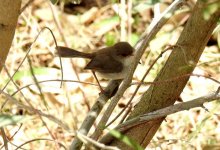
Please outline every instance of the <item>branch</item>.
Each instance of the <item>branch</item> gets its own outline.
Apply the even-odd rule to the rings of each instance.
[[[116,147],[111,146],[107,146],[92,139],[88,137],[81,133],[77,132],[76,135],[79,139],[85,143],[87,143],[85,144],[89,147],[87,148],[91,148],[90,144],[91,145],[93,145],[97,148],[104,150],[121,150]]]
[[[34,0],[29,0],[22,8],[21,7],[20,14],[32,3],[33,3]]]
[[[68,131],[70,130],[68,126],[61,121],[55,117],[51,115],[46,114],[39,110],[34,108],[34,107],[29,106],[25,105],[18,101],[13,97],[1,90],[0,89],[0,94],[2,94],[11,102],[17,106],[24,109],[37,114],[40,116],[46,117],[48,119],[56,123],[66,130]]]
[[[211,94],[200,97],[189,101],[180,103],[175,105],[169,106],[155,111],[138,116],[123,123],[117,126],[115,129],[121,132],[123,132],[133,127],[152,120],[160,118],[165,117],[168,115],[185,110],[188,110],[197,107],[202,107],[204,103],[209,102],[216,100],[220,100],[220,95],[218,92],[218,91]],[[102,143],[108,143],[108,141],[110,141],[112,137],[110,134],[106,134],[100,141]]]

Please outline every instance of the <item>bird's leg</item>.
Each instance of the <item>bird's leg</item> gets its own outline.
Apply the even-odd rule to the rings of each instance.
[[[101,92],[98,94],[103,94],[109,98],[113,97],[117,91],[119,87],[120,81],[119,84],[112,90],[105,91],[100,84],[100,83],[94,71],[92,71],[92,73],[94,76],[97,82]]]
[[[101,86],[97,77],[94,71],[92,71],[93,74],[96,80],[101,91],[101,93],[105,93],[105,92]]]

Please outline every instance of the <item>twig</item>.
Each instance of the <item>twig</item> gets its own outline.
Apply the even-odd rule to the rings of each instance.
[[[9,150],[8,147],[8,143],[7,136],[6,135],[3,127],[0,128],[3,140],[4,144],[5,150]]]
[[[65,44],[65,46],[69,47],[69,45],[64,35],[61,24],[58,18],[58,16],[55,10],[53,5],[50,3],[49,2],[49,6],[51,10],[53,17],[54,22],[57,28],[62,39]],[[87,107],[88,110],[90,110],[90,107],[89,102],[87,98],[85,92],[84,94],[83,88],[80,84],[79,87],[83,96],[83,98],[84,102]],[[76,70],[77,70],[72,60],[71,61],[73,70],[78,80],[80,81],[80,78]],[[60,57],[60,62],[62,62],[61,59]],[[62,68],[61,69],[62,71]]]
[[[31,3],[35,0],[30,0],[21,8],[20,13],[21,14]]]
[[[0,94],[3,94],[9,101],[13,103],[19,107],[35,113],[41,116],[43,116],[56,123],[66,130],[68,131],[70,130],[66,124],[65,124],[55,117],[51,115],[46,114],[42,112],[41,111],[29,106],[25,105],[18,101],[13,97],[1,90],[0,89]]]
[[[87,84],[95,86],[99,86],[98,85],[93,83],[81,81],[71,80],[66,80],[54,79],[52,80],[44,80],[36,82],[38,83],[38,84],[46,82],[56,82],[60,81],[65,82],[72,82],[76,83]],[[29,84],[24,86],[20,88],[12,94],[10,95],[13,96],[23,89],[36,84],[34,84],[33,82],[33,84]]]
[[[126,22],[128,15],[127,17],[126,10],[126,2],[125,0],[121,0],[120,2],[119,9],[120,23],[120,32],[121,30],[120,39],[121,41],[125,41],[127,36],[126,31]]]
[[[16,148],[15,150],[17,150],[21,148],[25,145],[32,142],[43,140],[50,141],[52,141],[56,143],[58,142],[51,139],[43,138],[37,138],[32,140],[27,141]],[[60,142],[57,143],[61,146],[66,150],[68,149]]]
[[[7,140],[10,144],[16,146],[14,147],[19,147],[13,143],[12,143],[11,139],[12,141],[13,138],[18,132],[21,128],[23,124],[21,122],[21,124],[18,129],[16,132],[15,130],[15,132],[11,137],[7,138]],[[4,145],[0,148],[0,150],[3,149]],[[21,148],[22,150],[26,150],[27,149]]]
[[[24,123],[21,123],[17,131],[15,131],[13,135],[10,135],[12,136],[8,138],[9,140],[10,141],[11,141],[21,128],[23,124]]]
[[[161,53],[153,62],[147,70],[139,83],[135,90],[130,99],[127,103],[126,106],[122,109],[123,110],[119,112],[116,117],[109,122],[106,126],[107,127],[113,123],[126,109],[131,103],[136,94],[144,81],[146,77],[149,73],[150,71],[158,60],[159,60],[166,51],[170,50],[170,48],[165,49],[162,53],[161,51]],[[125,118],[124,116],[123,118]]]
[[[104,94],[101,93],[99,97],[96,101],[94,105],[92,107],[88,114],[81,125],[81,126],[78,131],[80,133],[87,135],[90,129],[94,123],[97,117],[100,113],[106,103],[109,98]],[[110,82],[106,88],[105,87],[104,91],[110,91],[110,94],[121,82],[121,80],[117,80],[113,81],[110,81]],[[71,145],[70,150],[80,149],[80,148],[82,145],[82,141],[81,141],[77,138],[75,138]]]
[[[159,84],[160,84],[173,81],[184,78],[185,77],[191,76],[202,77],[210,80],[218,84],[220,84],[220,80],[219,82],[218,80],[213,78],[209,76],[197,74],[185,74],[174,78],[168,79],[162,81],[148,82],[143,82],[142,85],[156,84],[154,85]],[[131,84],[135,84],[137,83],[133,83]]]
[[[157,110],[153,112],[152,112],[142,115],[139,117],[140,121],[148,121],[162,117],[164,117],[168,115],[173,114],[180,111],[187,110],[188,110],[195,107],[201,107],[205,102],[209,102],[220,99],[220,94],[216,95],[217,94],[213,93],[211,94],[194,99],[186,102],[184,102],[170,106],[167,107],[162,109]],[[120,124],[123,126],[119,127],[121,130],[125,125]],[[134,119],[135,121],[135,118]]]
[[[41,120],[43,124],[47,129],[51,137],[56,141],[56,139],[54,135],[53,135],[45,121],[43,119],[41,115],[33,106],[29,101],[24,95],[22,91],[20,91],[21,94],[26,102],[31,108],[39,117]],[[19,89],[19,87],[18,86],[13,79],[13,78],[10,74],[5,64],[2,64],[1,59],[0,62],[3,66],[10,80],[9,81],[3,88],[3,90],[0,90],[0,95],[1,93],[8,95],[3,91],[7,86],[7,85],[11,80],[12,82],[17,89],[18,91]],[[27,53],[25,57],[28,57],[28,53]],[[11,96],[7,97],[7,98],[11,97],[12,99],[12,96]],[[52,32],[53,38],[54,36]],[[25,61],[23,59],[23,62],[21,64]],[[45,29],[48,27],[43,28]],[[13,100],[17,101],[16,99]],[[42,28],[41,32],[43,30]],[[37,34],[40,35],[40,34],[41,33]],[[12,74],[15,75],[15,74],[16,73]],[[51,31],[50,28],[49,30]],[[18,71],[18,68],[17,69]]]
[[[27,58],[30,70],[30,72],[34,81],[35,85],[36,84],[38,91],[39,89],[40,96],[43,101],[44,104],[47,109],[48,109],[48,105],[44,96],[41,88],[39,84],[38,83],[37,77],[35,75],[31,60],[30,59],[28,56]]]
[[[123,123],[124,121],[132,110],[133,106],[131,102],[129,105],[126,104],[126,106],[125,107],[126,109],[123,109],[124,111],[122,111],[120,112],[121,114],[125,111],[125,114],[122,117],[120,121],[119,124]],[[119,116],[119,114],[118,115]],[[127,110],[126,109],[127,109]],[[125,110],[126,110],[126,111]],[[115,118],[116,118],[116,117]],[[110,123],[109,123],[110,124]],[[107,125],[108,126],[108,125]]]
[[[131,22],[132,18],[132,0],[128,0],[127,3],[127,11],[128,17],[127,21],[128,31],[128,40],[127,38],[128,42],[131,42],[131,38],[132,28],[132,20]]]
[[[88,144],[88,148],[90,144],[94,145],[95,147],[100,148],[103,150],[120,150],[116,147],[111,146],[107,146],[92,139],[79,132],[76,133],[76,134],[79,139],[85,143],[86,143],[87,146]]]
[[[10,144],[16,147],[19,147],[17,145],[10,141],[9,142]],[[29,149],[21,148],[19,149],[22,150],[27,150]],[[3,149],[4,146],[0,148],[0,150]]]
[[[142,115],[139,116],[129,120],[117,126],[115,129],[121,132],[123,132],[133,127],[149,121],[152,120],[157,119],[162,117],[166,117],[168,115],[173,114],[180,111],[192,109],[191,108],[199,107],[203,106],[204,103],[209,102],[220,99],[220,94],[216,95],[216,92],[214,92],[214,93],[197,98],[186,102],[184,102],[170,106]],[[111,137],[111,135],[110,134],[106,134],[100,141],[101,143],[105,143],[109,141]]]
[[[22,64],[23,64],[31,50],[33,44],[32,43],[30,47],[29,47],[27,52],[19,65],[16,69],[12,76],[10,77],[13,78],[20,68]],[[49,30],[54,40],[56,47],[57,45],[57,43],[54,35],[51,29],[47,27],[44,27],[37,35],[34,40],[33,43],[35,43],[42,32],[47,29],[48,30]],[[5,85],[2,90],[4,90],[11,81],[12,81],[14,80],[9,80]],[[63,79],[63,74],[61,71],[61,75],[62,77],[61,78]],[[61,65],[61,69],[62,71],[62,63]]]

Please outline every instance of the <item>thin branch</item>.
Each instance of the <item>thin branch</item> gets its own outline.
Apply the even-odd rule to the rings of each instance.
[[[220,94],[216,94],[216,92],[211,93],[213,94],[206,95],[186,102],[184,102],[170,106],[145,114],[139,116],[129,120],[117,126],[115,129],[121,132],[123,132],[133,127],[152,120],[160,118],[165,117],[168,115],[185,110],[188,110],[196,107],[200,107],[203,106],[204,103],[213,101],[218,100],[220,100]],[[106,134],[100,141],[101,143],[105,143],[111,140],[111,135],[110,134]]]
[[[0,89],[0,94],[2,94],[11,102],[19,107],[29,111],[32,112],[36,113],[40,116],[43,116],[52,121],[56,123],[66,130],[68,131],[70,130],[68,126],[61,121],[55,117],[51,115],[46,114],[42,112],[41,111],[29,106],[25,105],[18,101],[13,97],[1,90]]]
[[[159,84],[175,81],[181,79],[185,77],[191,76],[202,77],[210,80],[218,84],[220,84],[220,80],[219,82],[218,80],[213,78],[209,76],[198,74],[186,74],[173,78],[160,81],[152,82],[143,82],[142,85],[147,85],[152,84],[157,85],[155,84]],[[132,83],[135,84],[137,83]]]
[[[127,103],[123,110],[119,112],[117,116],[110,121],[106,126],[107,127],[113,123],[127,108],[131,103],[136,94],[143,83],[146,77],[149,73],[150,71],[158,60],[159,60],[166,51],[170,50],[170,48],[173,48],[172,47],[168,48],[161,52],[161,53],[153,62],[147,70],[139,83],[136,88],[130,99]],[[123,118],[125,118],[124,116]]]
[[[20,13],[21,14],[31,3],[35,0],[30,0],[21,8]]]
[[[92,107],[88,114],[81,125],[81,126],[78,130],[78,132],[83,134],[86,135],[87,135],[90,129],[103,108],[109,98],[104,94],[101,93],[99,97],[96,101],[94,105]],[[110,81],[110,82],[106,88],[103,90],[106,92],[112,93],[117,86],[121,83],[121,80],[116,80],[114,81]],[[77,138],[76,137],[72,143],[73,146],[74,144],[74,147],[73,148],[71,145],[70,150],[80,149],[81,145],[82,147],[82,142]]]
[[[180,111],[192,109],[191,108],[199,107],[203,106],[204,103],[209,102],[220,99],[220,94],[216,95],[215,91],[214,93],[204,96],[191,100],[190,101],[184,102],[170,106],[167,107],[162,109],[156,110],[156,111],[145,114],[138,117],[142,123],[142,121],[148,121],[162,117],[164,117],[168,115],[173,114]],[[125,124],[121,124],[121,127],[117,126],[121,129],[123,129],[123,125],[125,127],[128,122],[126,120]],[[133,119],[129,120],[132,121]],[[134,119],[135,121],[135,118]]]
[[[11,77],[11,79],[13,79],[13,78],[20,68],[26,59],[31,50],[33,44],[31,44],[27,51],[27,52],[21,62],[18,66],[15,71]],[[57,45],[57,43],[54,35],[51,29],[47,27],[44,27],[37,35],[34,40],[33,43],[35,43],[42,32],[47,29],[48,30],[49,30],[54,40],[56,47]],[[11,81],[13,81],[13,80],[9,80],[5,85],[2,90],[4,90]],[[61,72],[62,80],[63,78],[63,73]],[[62,69],[62,63],[61,65],[61,71]]]
[[[13,138],[18,132],[20,130],[23,124],[21,123],[21,125],[19,127],[17,131],[15,131],[15,133],[12,136],[8,138],[7,136],[6,137],[7,139],[6,140],[7,140],[7,142],[9,142],[11,144],[17,147],[14,143],[12,143],[11,141]],[[0,148],[0,150],[3,149],[3,147],[5,147],[5,149],[8,149],[5,147],[5,144]],[[5,133],[3,133],[4,131],[2,133],[3,138],[4,138],[3,134],[5,134]],[[4,140],[4,139],[3,139]],[[21,148],[22,149],[22,148]]]
[[[54,135],[53,135],[45,121],[43,119],[41,115],[33,106],[25,96],[21,90],[20,92],[26,102],[37,115],[38,113],[38,115],[41,120],[43,124],[47,129],[52,138],[56,141],[56,139]],[[0,89],[0,94],[3,93],[6,97],[7,93],[4,93],[4,89],[8,86],[7,85],[11,80],[12,82],[17,89],[18,91],[19,89],[19,87],[18,86],[13,79],[13,78],[10,74],[6,66],[4,65],[6,64],[2,64],[0,60],[0,62],[3,66],[10,80],[9,81],[3,88],[1,91]],[[28,53],[27,52],[26,57],[28,57]],[[8,97],[12,98],[14,97],[10,96]],[[4,106],[6,103],[6,102],[2,105]],[[47,27],[43,28],[46,29],[47,29]],[[20,65],[21,67],[22,62]],[[16,99],[13,100],[17,101]],[[41,32],[43,30],[42,28]],[[50,28],[49,31],[51,31]],[[40,35],[40,34],[41,33],[37,34]],[[12,74],[15,75],[15,74],[16,73]],[[3,108],[2,106],[1,109]],[[53,36],[53,33],[52,34]],[[24,60],[23,61],[24,63]],[[18,71],[18,68],[17,69]]]
[[[15,133],[13,134],[8,138],[10,142],[14,137],[20,130],[23,124],[24,123],[21,123],[17,131],[13,132]]]
[[[43,140],[56,142],[55,143],[56,145],[57,141],[51,139],[43,138],[37,138],[32,140],[27,141],[16,148],[15,150],[17,150],[23,147],[23,146],[32,142]],[[66,150],[68,149],[60,142],[57,143],[64,148]]]
[[[55,79],[51,80],[44,80],[36,82],[38,83],[38,84],[46,82],[60,82],[58,81],[65,82],[72,82],[76,83],[87,84],[95,86],[99,86],[98,85],[93,83],[80,81],[72,80],[64,80],[58,79]],[[15,91],[15,92],[10,95],[13,96],[15,95],[22,90],[29,87],[33,85],[37,85],[34,83],[33,84],[29,84],[22,87],[21,87]],[[3,107],[7,104],[8,100],[6,100],[2,105],[0,108],[0,110],[4,108]]]
[[[99,148],[103,150],[120,150],[116,147],[111,146],[107,146],[92,139],[88,137],[81,133],[77,132],[76,134],[79,139],[89,147],[90,147],[91,144],[95,146],[97,148]]]
[[[49,108],[47,108],[48,106],[48,105],[42,91],[42,89],[40,85],[38,83],[37,77],[35,75],[31,60],[29,57],[27,57],[28,63],[29,64],[30,72],[34,81],[34,83],[35,83],[38,90],[39,90],[40,96],[43,101],[44,104],[47,109]]]
[[[51,10],[53,17],[54,22],[57,28],[62,39],[65,44],[65,46],[69,47],[69,45],[67,41],[63,32],[60,20],[59,20],[57,12],[55,10],[54,6],[50,3],[49,2],[49,6]],[[88,110],[90,110],[90,105],[85,93],[83,90],[83,88],[80,84],[79,87],[81,91],[83,98],[83,100],[85,104],[86,105]],[[80,78],[76,68],[73,61],[71,60],[73,70],[78,80],[80,81]],[[60,64],[62,64],[61,57],[59,57],[60,60]],[[63,70],[62,67],[61,70]]]
[[[58,81],[67,82],[72,82],[76,83],[85,84],[96,86],[98,86],[98,85],[93,83],[81,81],[73,80],[66,80],[54,79],[52,80],[44,80],[36,82],[38,83],[38,84],[46,82],[60,82]],[[33,85],[35,85],[35,83],[31,84],[29,84],[24,86],[20,88],[18,88],[20,89],[16,91],[11,95],[13,96],[23,89],[29,87]]]
[[[9,150],[8,147],[8,141],[7,136],[5,132],[3,127],[0,128],[0,129],[2,136],[4,144],[4,146],[5,150]]]

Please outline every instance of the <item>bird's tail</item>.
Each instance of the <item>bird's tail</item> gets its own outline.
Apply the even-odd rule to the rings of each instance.
[[[86,53],[80,52],[76,50],[66,47],[61,46],[57,46],[56,49],[56,55],[60,56],[61,57],[69,57],[69,58],[73,57],[86,58],[90,58],[90,59],[94,57],[94,54],[90,53]]]

